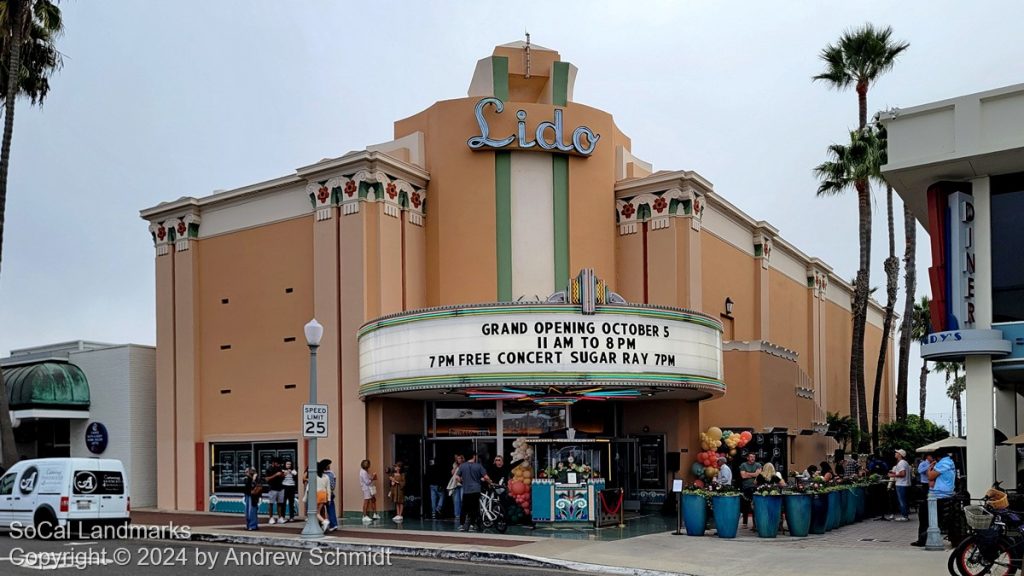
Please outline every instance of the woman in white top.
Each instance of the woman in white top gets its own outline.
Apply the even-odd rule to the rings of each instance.
[[[297,503],[295,499],[297,490],[297,470],[294,469],[292,461],[286,460],[283,471],[285,475],[282,481],[284,492],[284,496],[288,514],[288,522],[294,521],[297,514]]]
[[[379,519],[376,509],[376,489],[375,482],[377,478],[377,474],[368,472],[371,464],[368,459],[364,459],[360,464],[361,469],[359,474],[360,480],[360,484],[363,496],[363,507],[362,505],[363,516],[362,521],[369,524],[374,519]]]
[[[317,467],[316,489],[317,495],[317,518],[321,525],[322,529],[326,532],[330,524],[327,515],[327,507],[329,499],[330,485],[329,477],[325,473],[325,468],[322,461]]]

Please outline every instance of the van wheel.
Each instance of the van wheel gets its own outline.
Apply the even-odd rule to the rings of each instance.
[[[35,512],[33,523],[37,538],[43,540],[48,540],[53,538],[55,532],[59,526],[59,524],[53,512],[48,509],[42,509]]]

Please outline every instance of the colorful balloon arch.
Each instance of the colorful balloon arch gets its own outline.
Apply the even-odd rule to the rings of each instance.
[[[696,460],[691,467],[691,472],[699,478],[704,477],[712,479],[718,475],[718,459],[720,454],[736,455],[737,449],[742,448],[752,439],[752,433],[748,431],[736,432],[721,429],[713,426],[706,431],[699,434],[700,443],[702,451],[697,454]]]

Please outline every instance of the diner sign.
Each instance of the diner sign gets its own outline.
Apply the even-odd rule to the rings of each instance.
[[[719,381],[722,376],[721,333],[718,322],[702,316],[669,312],[651,314],[652,309],[641,309],[651,315],[627,313],[632,307],[609,307],[622,312],[581,315],[578,307],[564,306],[565,312],[552,311],[554,307],[541,305],[538,312],[525,305],[516,307],[498,305],[493,313],[485,309],[433,311],[398,316],[365,325],[359,335],[360,365],[360,385],[364,387],[395,381],[429,380],[441,384],[469,375],[501,374],[516,382],[530,381],[549,382],[561,375],[571,376],[577,381],[606,381],[602,374],[613,374],[623,379],[645,380],[645,375],[667,375],[670,381],[679,382],[690,376]],[[521,313],[507,313],[510,308],[523,309]]]
[[[554,108],[553,121],[541,121],[532,133],[533,139],[528,136],[527,121],[527,111],[517,110],[517,134],[499,138],[491,138],[489,125],[483,110],[489,105],[493,106],[496,113],[503,113],[504,104],[499,98],[489,97],[480,100],[475,107],[475,116],[481,133],[469,139],[467,143],[471,150],[490,149],[503,149],[510,146],[522,150],[528,150],[536,147],[545,151],[560,152],[582,156],[590,156],[595,149],[600,136],[585,126],[579,126],[572,133],[570,141],[566,142],[563,135],[563,110]]]

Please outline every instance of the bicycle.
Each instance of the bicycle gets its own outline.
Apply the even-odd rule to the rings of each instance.
[[[505,492],[505,488],[502,479],[502,483],[497,485],[491,485],[480,493],[480,511],[481,521],[484,528],[493,528],[498,532],[504,534],[507,529],[507,521],[506,521],[502,496]]]
[[[991,574],[998,576],[1011,575],[1021,568],[1024,557],[1024,521],[1018,513],[1006,509],[1008,502],[1006,493],[1002,492],[997,481],[982,500],[973,499],[982,505],[969,505],[964,508],[964,514],[970,533],[957,544],[950,555],[947,567],[951,576],[985,576]]]

